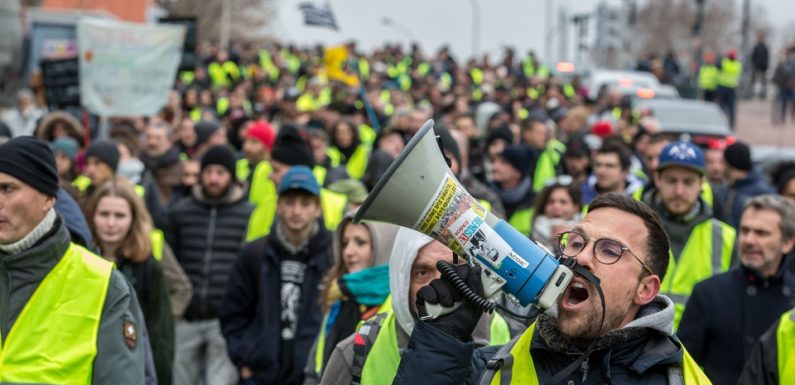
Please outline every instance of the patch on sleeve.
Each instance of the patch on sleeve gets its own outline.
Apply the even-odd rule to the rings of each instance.
[[[137,332],[135,324],[129,320],[125,319],[123,323],[123,335],[128,348],[132,350],[136,348],[137,344]]]

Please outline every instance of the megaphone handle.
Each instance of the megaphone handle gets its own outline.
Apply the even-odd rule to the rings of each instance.
[[[464,301],[454,302],[453,306],[446,307],[439,304],[435,304],[425,303],[425,312],[428,314],[420,316],[420,319],[424,321],[436,319],[444,315],[451,313],[462,305]]]

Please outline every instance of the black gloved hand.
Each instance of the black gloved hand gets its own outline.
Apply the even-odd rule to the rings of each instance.
[[[462,305],[450,313],[443,315],[436,319],[425,321],[429,324],[454,337],[463,342],[469,341],[483,311],[465,300],[461,292],[454,287],[452,283],[443,277],[434,280],[419,290],[417,294],[417,307],[420,317],[426,316],[425,303],[436,304],[446,307],[453,306],[455,302],[463,301]],[[482,297],[483,293],[479,267],[473,269],[467,264],[463,264],[452,267],[472,291]]]

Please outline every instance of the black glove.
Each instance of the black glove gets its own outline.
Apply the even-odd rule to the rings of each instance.
[[[446,279],[442,277],[434,280],[419,290],[417,294],[417,307],[420,317],[426,316],[425,303],[436,304],[446,307],[453,306],[455,302],[463,301],[462,305],[450,313],[443,315],[436,319],[426,321],[427,323],[456,338],[463,342],[471,341],[471,335],[482,315],[482,310],[465,300],[463,294],[458,290]],[[463,264],[452,267],[471,290],[482,297],[483,293],[479,267],[473,269],[467,264]]]

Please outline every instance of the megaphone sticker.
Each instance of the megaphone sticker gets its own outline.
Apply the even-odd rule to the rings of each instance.
[[[414,227],[419,231],[429,235],[444,243],[455,252],[460,254],[463,250],[462,248],[468,239],[460,240],[454,235],[453,225],[468,212],[474,217],[479,218],[481,224],[487,213],[471,195],[466,192],[452,176],[446,174]],[[471,219],[468,223],[472,224]]]

